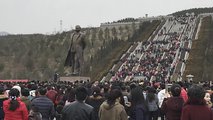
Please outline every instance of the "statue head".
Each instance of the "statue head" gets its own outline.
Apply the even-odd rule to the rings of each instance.
[[[76,25],[75,27],[75,31],[78,32],[80,32],[81,28],[80,25]]]

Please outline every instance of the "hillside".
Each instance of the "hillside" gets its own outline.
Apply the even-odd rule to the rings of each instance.
[[[213,7],[209,7],[211,8],[194,8],[186,10],[179,11],[172,14],[172,15],[177,16],[186,15],[186,13],[194,13],[196,15],[204,13],[213,13]]]
[[[191,74],[195,76],[194,80],[197,81],[206,81],[213,80],[213,62],[212,64],[213,58],[213,21],[212,16],[208,16],[210,17],[205,17],[202,21],[202,23],[199,34],[198,39],[193,41],[192,48],[190,52],[189,59],[187,63],[186,64],[186,69],[184,75],[184,77],[189,74]],[[186,79],[185,77],[184,79]]]
[[[64,68],[64,61],[69,47],[70,41],[69,37],[72,31],[64,32],[60,34],[52,35],[33,34],[31,35],[16,35],[0,36],[0,79],[25,79],[48,80],[52,78],[54,73],[57,72],[62,76],[66,76],[69,72],[69,68]],[[87,47],[84,53],[85,55],[86,67],[84,73],[85,76],[90,76],[94,79],[99,79],[102,75],[100,74],[98,78],[94,78],[97,76],[97,73],[102,73],[103,69],[107,70],[111,66],[108,64],[113,64],[113,61],[116,61],[122,53],[122,52],[126,50],[133,40],[130,38],[138,36],[135,33],[140,29],[145,34],[149,29],[149,34],[143,36],[145,39],[148,35],[156,28],[159,22],[146,22],[138,24],[132,23],[132,24],[115,27],[105,28],[97,27],[99,28],[84,28],[83,31],[86,36]],[[90,72],[90,67],[92,69]]]
[[[52,79],[55,72],[59,73],[61,77],[62,76],[67,76],[70,72],[70,68],[64,66],[64,61],[69,48],[70,40],[70,35],[73,31],[66,31],[68,32],[59,33],[51,35],[35,34],[23,35],[16,35],[0,36],[0,79],[19,79],[42,80],[47,80]],[[83,28],[82,30],[86,36],[86,48],[84,52],[85,62],[85,69],[83,72],[83,76],[91,77],[92,80],[100,80],[104,76],[106,76],[114,64],[119,64],[119,60],[123,53],[127,51],[128,48],[136,42],[140,41],[144,41],[148,39],[153,32],[157,27],[162,25],[164,19],[158,20],[154,20],[151,22],[146,21],[141,22],[137,19],[131,18],[127,18],[110,23],[106,23],[104,27],[102,26],[94,28]],[[202,25],[200,29],[199,36],[197,40],[193,40],[192,49],[190,50],[189,59],[186,63],[186,70],[183,77],[189,74],[193,74],[196,78],[195,81],[213,80],[212,72],[213,66],[211,62],[213,57],[213,52],[212,54],[213,47],[212,36],[213,30],[212,17],[207,17],[202,20]],[[204,8],[198,9],[196,8],[173,13],[173,15],[178,16],[193,12],[197,14],[209,12],[213,12],[213,8]]]

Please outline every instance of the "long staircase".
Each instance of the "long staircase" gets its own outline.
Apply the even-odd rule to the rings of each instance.
[[[191,48],[196,25],[197,18],[193,16],[186,17],[178,17],[180,18],[171,17],[167,18],[165,23],[160,30],[156,30],[149,38],[147,41],[134,43],[128,50],[127,52],[123,54],[118,63],[114,65],[107,75],[103,77],[102,82],[107,81],[113,81],[118,80],[126,82],[128,81],[135,80],[160,81],[158,82],[174,81],[181,80],[183,73],[185,69],[185,61],[188,59],[189,51]]]

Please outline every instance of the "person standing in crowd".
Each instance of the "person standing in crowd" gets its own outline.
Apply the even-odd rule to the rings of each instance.
[[[173,84],[171,87],[171,92],[172,96],[169,98],[165,98],[165,99],[162,104],[161,109],[165,114],[166,120],[180,120],[182,110],[184,102],[183,98],[180,96],[181,92],[181,86],[177,84]]]
[[[148,106],[144,98],[143,89],[139,86],[136,87],[131,90],[131,103],[130,118],[129,120],[148,120],[149,116],[148,115]]]
[[[157,120],[158,118],[158,108],[159,110],[158,103],[159,101],[157,95],[156,96],[156,91],[154,87],[148,87],[147,90],[146,100],[148,105],[149,115],[149,120]]]
[[[183,99],[185,103],[188,99],[188,96],[186,90],[185,89],[182,81],[178,82],[178,83],[181,87],[181,95],[180,95]]]
[[[47,89],[46,95],[55,105],[56,98],[58,93],[57,92],[52,86],[48,86]]]
[[[71,34],[71,42],[69,51],[65,62],[65,66],[71,66],[71,70],[73,75],[81,75],[82,73],[84,62],[83,52],[85,48],[86,45],[85,40],[85,36],[81,31],[81,27],[78,25],[76,25],[75,28],[75,30],[73,34]]]
[[[59,78],[59,74],[56,72],[55,71],[53,78],[53,82],[57,82]]]
[[[165,114],[161,111],[161,107],[164,100],[164,98],[170,97],[169,96],[168,91],[164,88],[166,87],[164,83],[161,83],[160,85],[160,89],[161,89],[158,93],[159,104],[159,108],[160,112],[159,110],[159,115],[161,119],[162,120],[164,120],[165,116]]]
[[[213,106],[211,100],[211,96],[209,92],[207,91],[206,90],[205,97],[204,98],[208,106],[208,107],[212,109]]]
[[[63,110],[62,111],[62,120],[95,120],[94,118],[93,107],[85,103],[85,101],[88,95],[88,92],[86,88],[84,87],[80,87],[76,88],[75,97],[76,95],[76,101],[73,102],[68,105],[64,106]]]
[[[38,113],[39,111],[42,115],[42,119],[45,120],[53,120],[55,113],[54,105],[52,101],[46,96],[46,92],[47,92],[46,88],[41,87],[41,88],[38,89],[38,97],[34,99],[33,98],[32,105],[33,106],[34,106],[38,108]]]
[[[4,94],[4,87],[2,86],[0,86],[0,120],[3,120],[4,118],[3,104],[3,100],[4,101],[8,99]]]
[[[22,96],[20,98],[22,102],[24,102],[28,110],[28,112],[31,108],[31,102],[29,98],[28,99],[29,94],[29,90],[25,88],[22,88],[21,91]]]
[[[9,92],[9,99],[4,101],[3,104],[3,108],[5,115],[5,116],[4,120],[28,120],[28,111],[26,107],[25,103],[22,102],[19,97],[20,95],[20,93],[18,89],[14,88],[12,88]]]
[[[99,119],[102,120],[128,120],[128,117],[124,107],[121,103],[120,105],[120,101],[123,96],[121,91],[117,89],[112,89],[114,90],[111,90],[108,97],[106,101],[101,104],[99,111]]]
[[[64,105],[64,101],[60,101],[57,105],[55,109],[56,111],[56,115],[55,116],[56,120],[62,120],[62,112]]]
[[[98,114],[100,106],[104,101],[105,100],[102,96],[100,92],[101,91],[100,87],[96,86],[94,87],[92,87],[92,96],[88,97],[86,101],[86,103],[92,106],[93,108],[94,106],[94,110],[95,120],[99,120]]]
[[[65,105],[67,105],[75,101],[75,92],[74,88],[70,87],[68,87],[63,98],[63,101],[65,101]]]
[[[57,106],[59,102],[63,101],[64,96],[65,94],[64,93],[64,89],[60,88],[57,93],[55,102],[55,106]]]
[[[38,107],[34,106],[31,106],[31,110],[29,112],[29,120],[42,120],[42,116],[40,112],[38,111]]]
[[[121,88],[123,96],[126,96],[128,99],[129,96],[129,92],[128,94],[127,87],[124,85],[122,85]]]
[[[205,99],[204,101],[205,91],[201,86],[196,85],[192,85],[188,90],[188,95],[189,99],[188,100],[185,104],[183,108],[181,116],[181,120],[213,120],[213,114],[211,110],[207,105]]]

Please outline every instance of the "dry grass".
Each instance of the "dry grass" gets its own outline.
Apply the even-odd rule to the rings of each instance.
[[[192,74],[196,77],[194,77],[194,81],[206,81],[213,80],[213,61],[212,63],[213,57],[213,24],[212,17],[205,17],[202,22],[202,25],[199,33],[199,37],[198,40],[194,40],[192,46],[192,48],[190,52],[189,59],[186,64],[186,69],[184,75],[184,76],[188,75],[186,74]],[[185,80],[186,78],[184,77],[184,78]]]

